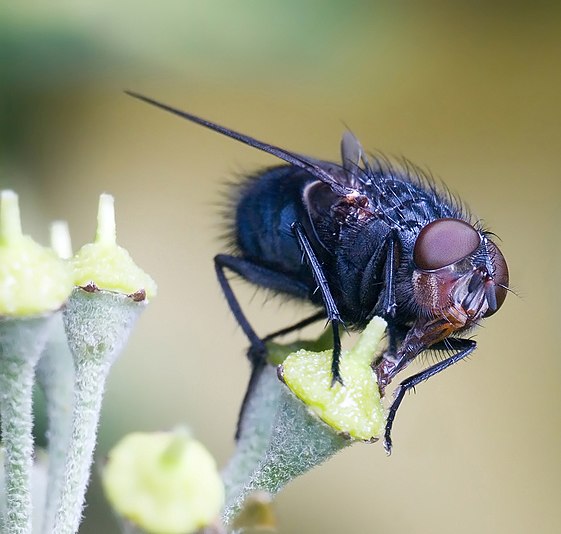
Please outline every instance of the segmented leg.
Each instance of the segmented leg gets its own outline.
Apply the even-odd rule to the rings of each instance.
[[[387,253],[384,268],[384,285],[383,318],[387,321],[388,347],[388,355],[395,355],[397,351],[397,332],[394,321],[396,315],[397,307],[394,278],[395,276],[395,250],[397,238],[393,229],[388,235],[386,243],[387,249]]]
[[[281,337],[302,329],[320,320],[325,318],[325,313],[322,309],[322,311],[318,312],[313,315],[290,326],[279,330],[268,335],[263,338],[264,342],[270,341],[278,337]]]
[[[330,290],[321,265],[316,256],[301,224],[296,222],[292,224],[292,228],[303,254],[306,259],[311,270],[315,281],[321,293],[328,322],[331,324],[333,335],[332,374],[332,385],[336,382],[343,383],[340,373],[340,366],[341,342],[339,332],[339,326],[344,324],[341,318],[337,307]]]
[[[476,347],[476,342],[469,339],[453,338],[449,338],[446,342],[442,341],[432,346],[430,350],[458,350],[458,352],[447,358],[408,378],[401,382],[394,392],[394,398],[389,410],[386,422],[384,437],[384,447],[387,453],[391,454],[392,443],[391,436],[391,432],[397,411],[400,406],[406,392],[425,380],[446,369],[466,357],[474,351]]]
[[[266,363],[267,352],[265,342],[279,336],[285,335],[298,330],[324,317],[326,313],[322,311],[289,327],[273,333],[262,339],[255,332],[242,310],[225,273],[226,268],[239,275],[250,282],[263,287],[291,294],[303,298],[308,298],[308,288],[299,282],[287,276],[262,267],[242,258],[221,254],[214,258],[217,277],[228,304],[242,330],[251,343],[247,353],[251,366],[251,374],[247,389],[239,413],[236,434],[236,440],[239,436],[240,424],[247,402]]]
[[[252,364],[250,379],[240,409],[236,429],[235,439],[239,440],[241,429],[241,425],[247,404],[257,383],[259,376],[267,364],[265,351],[265,357],[261,358],[249,357]],[[322,311],[295,324],[266,336],[261,340],[265,343],[274,339],[299,330],[321,319],[325,318],[325,313]]]

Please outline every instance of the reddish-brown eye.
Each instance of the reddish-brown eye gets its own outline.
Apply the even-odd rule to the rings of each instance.
[[[487,243],[487,248],[494,268],[493,279],[496,303],[496,307],[487,311],[484,316],[488,317],[496,312],[500,308],[506,297],[509,280],[509,276],[508,267],[505,258],[497,246],[493,242],[489,241]]]
[[[415,243],[413,256],[416,266],[424,270],[435,270],[454,263],[475,252],[481,241],[479,233],[469,224],[459,219],[449,218],[443,218],[431,222],[422,229]]]

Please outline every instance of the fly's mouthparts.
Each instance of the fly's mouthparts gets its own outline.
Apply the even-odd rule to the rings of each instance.
[[[486,294],[486,286],[488,275],[483,269],[478,269],[472,274],[467,287],[467,293],[462,301],[461,305],[469,317],[472,318],[480,312],[482,305],[483,307]]]
[[[484,276],[483,272],[479,269],[477,269],[472,275],[467,289],[469,294],[474,293],[478,290],[478,288],[482,285]]]
[[[491,276],[485,282],[485,298],[486,298],[489,310],[492,312],[496,311],[498,308],[498,302],[497,302],[495,282]]]

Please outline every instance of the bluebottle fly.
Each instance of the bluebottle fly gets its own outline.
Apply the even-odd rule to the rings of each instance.
[[[406,162],[398,166],[381,157],[368,157],[355,137],[348,132],[343,135],[341,146],[342,163],[321,161],[276,147],[141,95],[129,92],[131,96],[277,157],[286,163],[265,170],[247,180],[240,188],[235,207],[233,230],[237,251],[234,255],[218,254],[214,260],[217,277],[231,310],[251,344],[248,354],[252,367],[249,392],[266,361],[266,341],[299,329],[323,318],[329,321],[333,334],[332,381],[343,383],[339,368],[341,347],[340,326],[361,331],[374,316],[382,316],[388,323],[388,350],[373,365],[382,394],[390,382],[426,349],[445,352],[445,357],[399,384],[388,412],[383,445],[389,453],[392,447],[391,428],[406,391],[473,353],[477,342],[461,336],[502,307],[508,288],[508,268],[502,253],[492,239],[492,234],[481,227],[461,204],[416,167]],[[253,284],[312,303],[320,310],[308,319],[263,338],[257,335],[242,311],[225,272],[231,271]]]

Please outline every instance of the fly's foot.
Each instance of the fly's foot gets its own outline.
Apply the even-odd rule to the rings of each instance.
[[[334,387],[336,383],[338,383],[342,386],[344,386],[345,385],[338,369],[336,371],[332,369],[332,374],[331,387]]]
[[[335,347],[332,355],[331,374],[332,378],[331,383],[331,388],[337,383],[341,384],[341,386],[345,386],[340,372],[340,345],[337,350]]]
[[[247,356],[253,368],[254,366],[264,363],[266,360],[268,355],[268,351],[266,346],[264,342],[261,341],[257,343],[253,343],[248,349],[247,352]]]
[[[387,426],[386,427],[384,435],[384,441],[383,445],[386,452],[388,456],[390,456],[392,451],[391,429]]]

